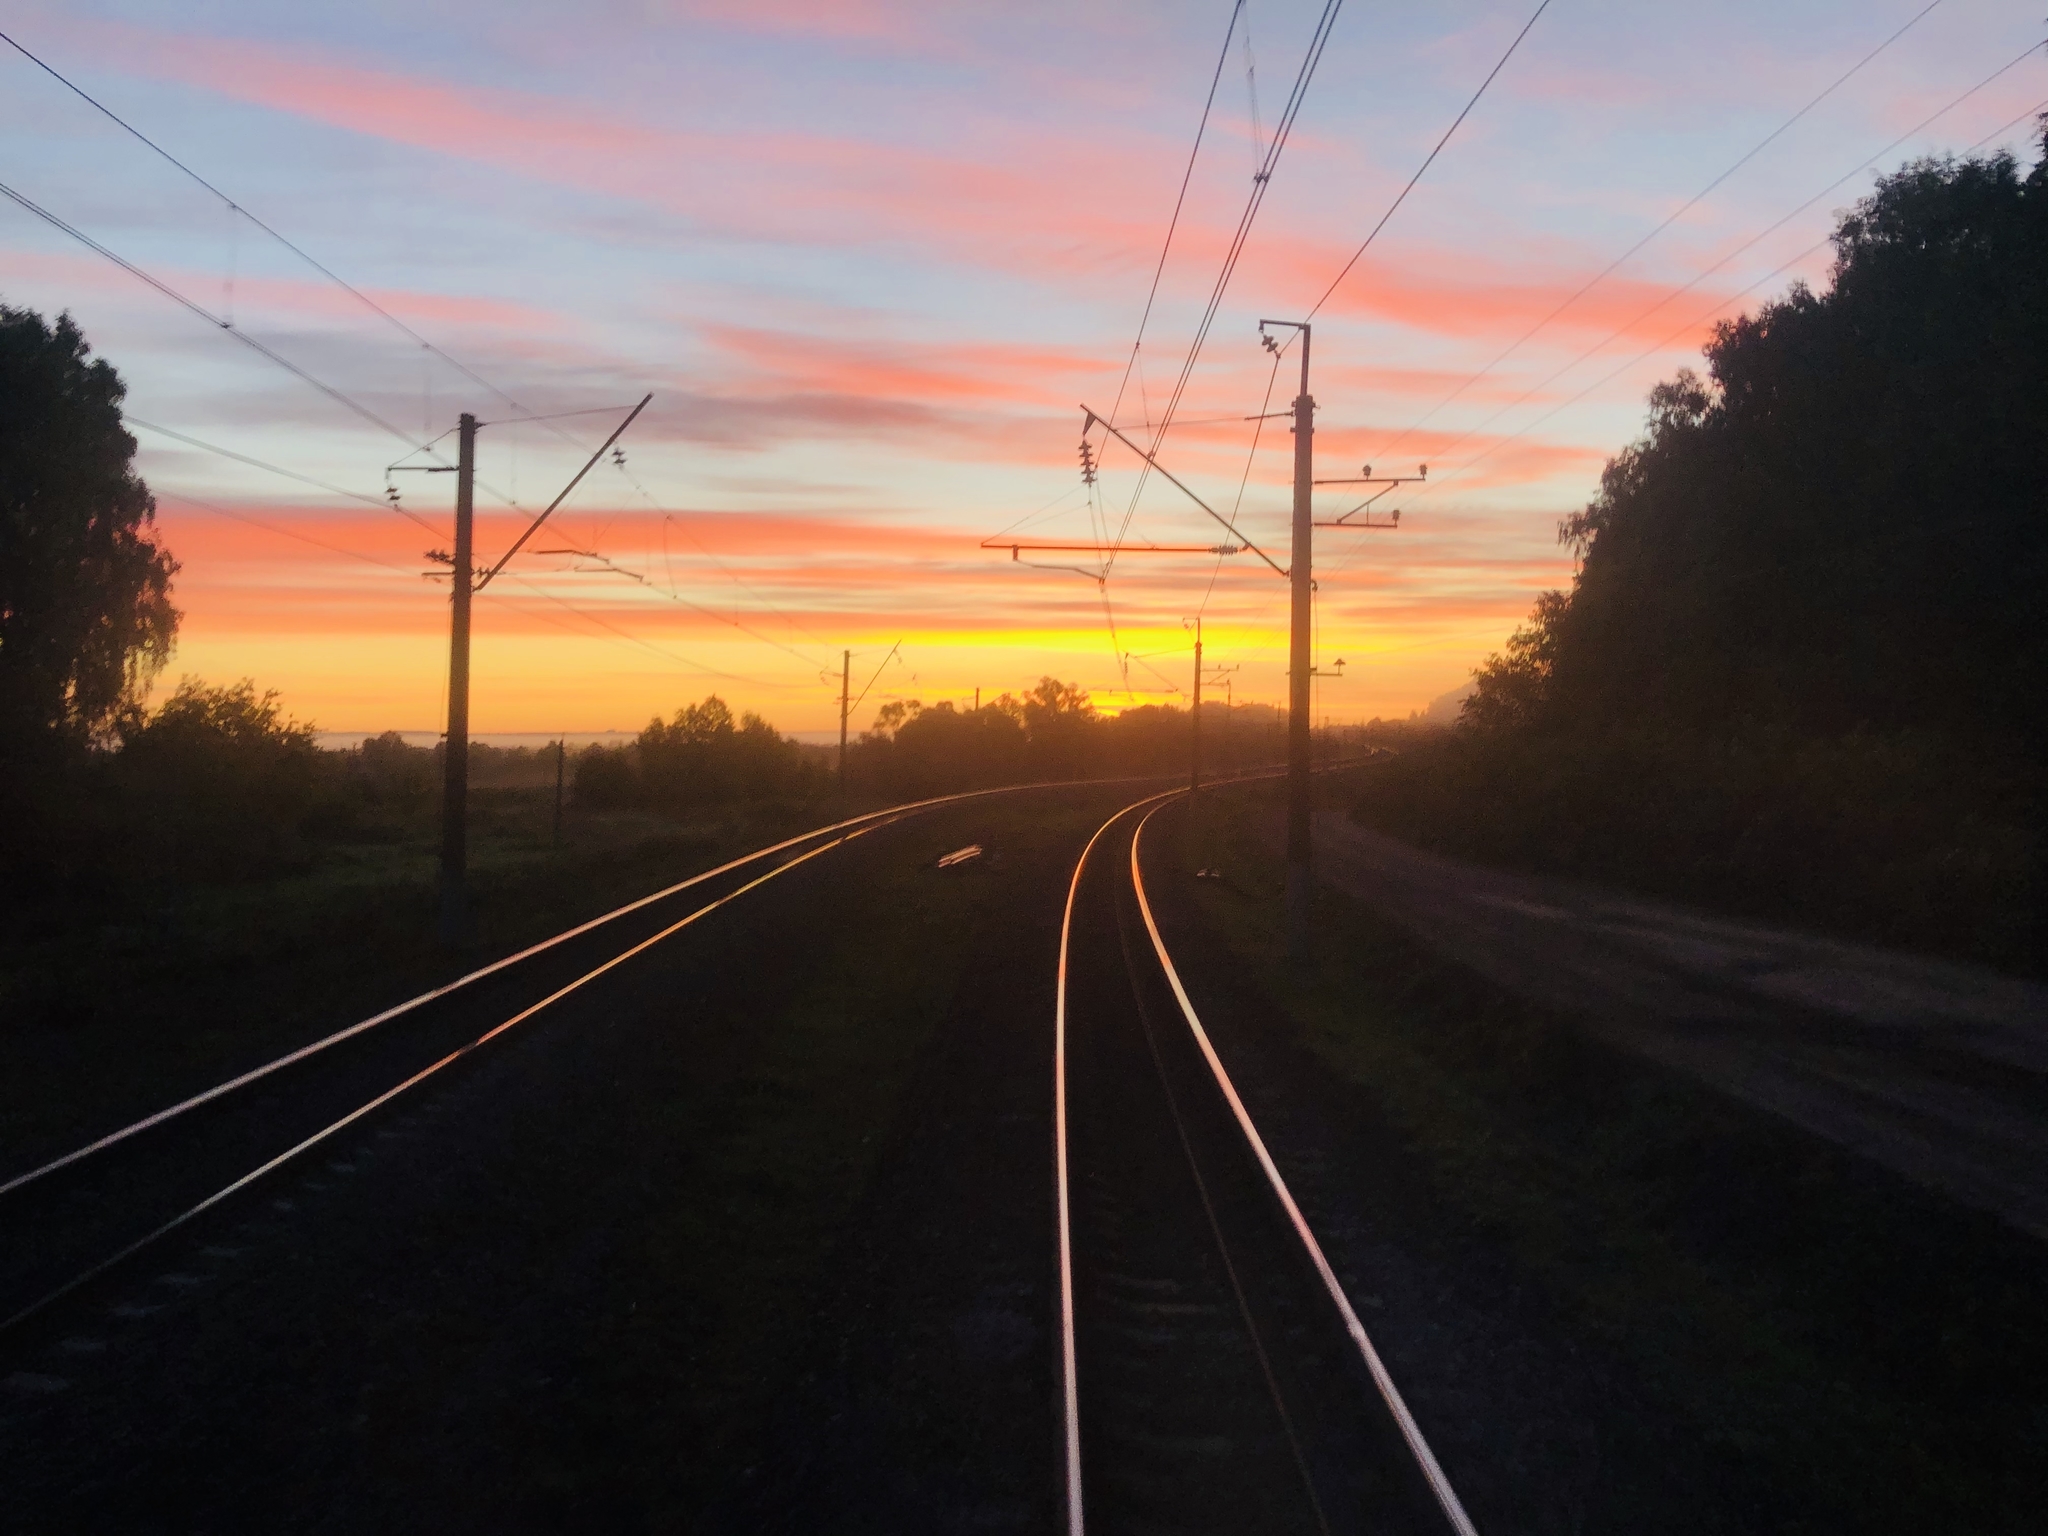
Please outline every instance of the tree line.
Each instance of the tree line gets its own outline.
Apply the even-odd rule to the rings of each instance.
[[[2010,157],[1919,160],[1888,176],[1836,225],[1831,279],[1716,327],[1702,376],[1688,370],[1652,390],[1645,435],[1607,464],[1597,498],[1559,527],[1578,564],[1570,589],[1546,593],[1504,650],[1480,669],[1455,739],[1382,770],[1361,814],[1401,831],[1489,857],[1608,876],[1890,940],[2039,969],[2044,935],[2044,763],[2048,763],[2048,483],[2048,136],[2030,171]]]

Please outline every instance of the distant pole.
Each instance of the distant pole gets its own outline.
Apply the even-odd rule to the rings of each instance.
[[[556,846],[560,846],[561,836],[565,760],[565,737],[558,737],[557,748],[557,773],[556,777],[553,822],[553,841]]]
[[[1285,886],[1286,924],[1290,954],[1297,962],[1308,959],[1310,951],[1311,843],[1311,681],[1313,416],[1314,402],[1309,393],[1310,327],[1305,322],[1298,327],[1302,351],[1300,391],[1295,400],[1294,488],[1292,528],[1288,761],[1288,808]]]
[[[980,707],[980,696],[981,688],[977,686],[974,693],[974,710],[978,714]]]
[[[466,887],[466,808],[468,775],[470,652],[473,569],[473,500],[476,418],[465,412],[460,418],[455,532],[451,600],[451,637],[447,729],[444,758],[444,806],[438,935],[445,944],[464,945],[470,940],[470,918]]]
[[[838,770],[839,794],[843,807],[847,802],[848,784],[847,749],[850,685],[850,648],[842,652],[842,692],[840,704]]]
[[[1198,792],[1201,786],[1201,692],[1203,668],[1202,618],[1198,614],[1194,620],[1194,670],[1192,708],[1190,794]]]

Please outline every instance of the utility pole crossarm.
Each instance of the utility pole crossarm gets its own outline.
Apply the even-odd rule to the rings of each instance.
[[[475,590],[481,591],[509,562],[575,489],[588,472],[618,440],[652,399],[651,391],[636,406],[548,506],[519,537],[503,557],[476,581]]]
[[[1090,427],[1097,423],[1135,453],[1222,526],[1280,576],[1286,578],[1290,575],[1259,547],[1244,537],[1230,521],[1219,513],[1157,461],[1155,457],[1130,439],[1110,422],[1084,404],[1084,436]]]

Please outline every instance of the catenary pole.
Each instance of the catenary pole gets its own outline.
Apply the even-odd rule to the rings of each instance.
[[[566,749],[565,734],[557,740],[557,771],[556,775],[552,835],[553,843],[559,847],[561,840],[561,830]]]
[[[440,880],[439,936],[445,944],[462,945],[469,941],[470,925],[466,885],[466,810],[468,774],[470,654],[473,566],[473,498],[477,420],[471,413],[460,416],[455,531],[451,600],[451,634],[447,729],[444,754],[444,806]]]
[[[1313,432],[1314,402],[1309,393],[1310,325],[1298,325],[1301,354],[1301,384],[1294,406],[1294,481],[1292,531],[1287,793],[1288,804],[1285,885],[1286,927],[1290,954],[1297,962],[1308,958],[1310,947],[1310,906],[1312,871],[1310,755],[1311,751],[1311,673]]]
[[[842,806],[847,802],[848,783],[847,750],[850,685],[850,648],[842,652],[842,694],[840,704],[838,766],[839,793]]]
[[[1192,704],[1190,794],[1198,792],[1201,786],[1201,692],[1203,673],[1202,619],[1198,614],[1194,620],[1194,674]]]

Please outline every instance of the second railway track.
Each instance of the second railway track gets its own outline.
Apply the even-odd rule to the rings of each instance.
[[[1469,1522],[1366,1338],[1182,995],[1143,895],[1139,831],[1161,803],[1157,798],[1129,808],[1104,825],[1075,869],[1062,945],[1058,1008],[1056,1162],[1060,1199],[1068,1530],[1470,1532]]]
[[[16,1354],[56,1323],[65,1303],[215,1207],[250,1192],[287,1166],[302,1167],[335,1157],[339,1136],[519,1025],[667,937],[787,870],[905,817],[994,795],[1032,792],[1022,786],[939,798],[874,812],[783,841],[689,878],[294,1050],[71,1149],[50,1151],[0,1180],[0,1307],[0,1348]]]

